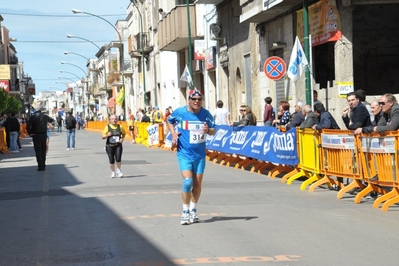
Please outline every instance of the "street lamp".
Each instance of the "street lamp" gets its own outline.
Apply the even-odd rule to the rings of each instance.
[[[66,55],[70,54],[74,54],[79,56],[87,60],[88,61],[90,61],[90,59],[80,54],[72,52],[69,52],[65,51],[64,54]]]
[[[134,0],[131,0],[131,2],[136,8],[140,17],[140,32],[141,50],[141,58],[142,64],[143,82],[144,100],[144,108],[146,104],[146,86],[145,71],[144,52],[144,41],[143,26],[142,15],[139,9]]]
[[[66,64],[74,66],[80,69],[84,74],[84,76],[88,76],[87,75],[86,71],[85,71],[80,67],[74,64],[63,61],[61,61],[61,64]]]
[[[67,38],[74,38],[81,39],[85,41],[89,42],[98,48],[99,51],[101,49],[98,45],[91,41],[87,39],[70,34],[66,34]],[[106,63],[105,52],[103,56],[104,64],[104,86],[106,92],[107,90],[107,85],[106,68]]]
[[[122,85],[125,90],[124,81],[123,69],[124,59],[124,52],[122,38],[119,32],[114,25],[107,20],[100,16],[87,12],[82,11],[77,9],[72,9],[72,11],[74,14],[78,14],[80,13],[85,14],[96,17],[104,21],[113,27],[117,33],[119,37],[120,47],[120,70],[122,77]]]
[[[81,80],[81,78],[75,74],[74,73],[62,70],[58,71],[61,73],[67,73],[73,75],[79,79]]]

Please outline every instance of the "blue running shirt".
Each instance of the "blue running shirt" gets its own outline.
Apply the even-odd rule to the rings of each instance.
[[[175,131],[180,133],[177,144],[177,152],[178,156],[183,156],[187,158],[195,160],[205,157],[206,153],[206,136],[203,132],[204,123],[206,122],[209,128],[215,128],[214,119],[210,112],[206,109],[201,107],[201,110],[197,113],[193,113],[188,110],[188,106],[184,106],[175,110],[168,118],[168,122],[174,125],[179,130]]]

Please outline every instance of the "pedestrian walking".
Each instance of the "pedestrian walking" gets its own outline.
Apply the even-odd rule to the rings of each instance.
[[[123,149],[122,144],[125,137],[126,133],[123,127],[118,124],[117,116],[113,113],[109,118],[109,123],[104,129],[102,135],[102,139],[106,139],[106,152],[108,156],[110,165],[111,173],[110,179],[111,178],[117,177],[122,179],[123,175],[121,169],[121,165],[122,155]],[[115,166],[115,161],[116,163],[116,169]]]
[[[75,148],[75,134],[77,121],[74,116],[73,118],[72,111],[70,111],[69,110],[68,115],[66,118],[67,140],[67,150],[70,150],[70,144],[72,138],[72,150],[76,149]]]
[[[46,163],[45,165],[46,159],[46,151],[47,129],[48,123],[52,123],[54,120],[50,117],[42,113],[42,108],[38,105],[36,108],[36,114],[32,115],[27,123],[27,127],[26,127],[28,134],[32,137],[33,141],[36,158],[38,165],[38,171],[45,171]]]
[[[213,135],[216,133],[213,115],[206,109],[202,107],[202,95],[200,91],[196,90],[190,90],[188,100],[188,105],[176,109],[168,118],[168,126],[172,136],[172,142],[177,144],[177,157],[182,177],[182,191],[181,193],[183,206],[183,210],[181,218],[181,224],[186,225],[193,223],[199,222],[196,212],[197,210],[197,204],[201,195],[202,185],[206,160],[206,134]],[[174,129],[177,124],[177,130]]]
[[[56,119],[57,123],[57,131],[58,133],[62,133],[63,119],[61,115],[59,114]]]

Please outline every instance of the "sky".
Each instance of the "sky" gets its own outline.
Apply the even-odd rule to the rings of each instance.
[[[1,24],[9,30],[9,37],[18,39],[13,44],[17,52],[18,61],[24,63],[24,73],[32,78],[36,86],[36,95],[41,91],[62,91],[66,89],[65,83],[70,83],[70,79],[77,80],[76,76],[83,77],[84,73],[78,67],[87,71],[85,58],[94,58],[98,50],[92,43],[76,38],[66,38],[68,33],[92,41],[100,47],[117,39],[117,34],[114,28],[106,22],[96,17],[83,14],[73,14],[71,9],[77,9],[100,16],[107,20],[113,25],[119,20],[126,19],[128,6],[131,0],[98,0],[94,1],[84,0],[70,0],[66,1],[56,0],[15,0],[13,1],[0,1],[0,13],[4,19]],[[72,54],[65,55],[64,52],[78,53],[83,56]],[[66,64],[61,64],[61,60],[78,66]],[[60,73],[60,69],[71,73]],[[69,79],[59,79],[64,76]]]

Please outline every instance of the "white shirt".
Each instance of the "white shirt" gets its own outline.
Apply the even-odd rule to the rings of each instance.
[[[229,111],[227,109],[223,108],[218,108],[214,110],[213,115],[215,118],[215,124],[218,125],[227,125],[227,116],[230,115]]]

